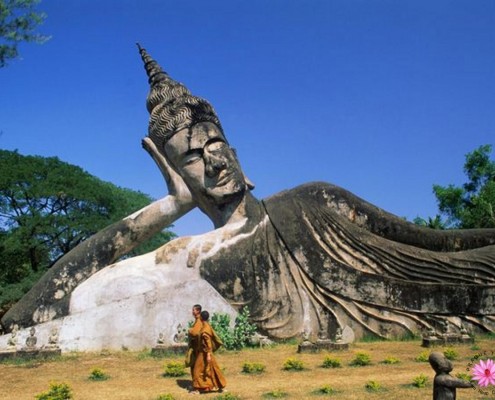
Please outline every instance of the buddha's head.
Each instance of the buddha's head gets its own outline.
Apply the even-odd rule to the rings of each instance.
[[[138,47],[149,79],[150,90],[147,100],[147,108],[150,113],[148,136],[176,172],[181,176],[198,205],[208,216],[213,208],[221,208],[243,197],[253,186],[244,175],[234,150],[228,143],[218,118],[213,108],[206,100],[192,95],[186,87],[170,78],[142,47]]]

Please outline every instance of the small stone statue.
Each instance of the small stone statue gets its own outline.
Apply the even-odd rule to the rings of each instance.
[[[15,350],[16,346],[17,348],[18,338],[17,334],[18,332],[18,326],[16,325],[15,324],[12,330],[11,335],[7,342],[8,349],[11,350]]]
[[[450,330],[450,324],[448,320],[442,321],[442,327],[443,335],[449,335],[451,333]]]
[[[159,345],[163,345],[165,344],[164,335],[162,332],[160,332],[157,340],[157,344]]]
[[[173,339],[175,343],[185,343],[188,341],[187,336],[187,330],[184,328],[183,327],[181,323],[179,323],[177,327],[177,333],[175,334]]]
[[[472,384],[464,380],[451,376],[450,373],[453,369],[452,363],[440,352],[432,352],[429,357],[429,361],[432,368],[435,370],[436,374],[434,379],[433,392],[433,400],[456,400],[456,388],[471,388]]]
[[[319,330],[318,335],[318,340],[323,341],[329,340],[328,339],[327,331],[325,327],[323,327]]]
[[[58,343],[58,329],[54,327],[51,331],[48,339],[48,343],[44,348],[48,350],[57,349],[59,348]]]
[[[341,327],[338,327],[336,331],[335,338],[335,342],[337,343],[341,343],[343,340],[343,331]]]
[[[36,346],[37,341],[37,337],[35,335],[36,331],[34,327],[31,327],[30,331],[30,335],[27,338],[25,343],[26,345],[25,349],[28,350],[34,350]]]

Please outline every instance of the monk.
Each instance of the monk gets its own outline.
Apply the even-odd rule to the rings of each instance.
[[[194,324],[189,331],[190,344],[194,350],[194,363],[191,368],[193,393],[198,393],[216,391],[222,391],[226,385],[226,381],[213,354],[215,347],[215,335],[211,326],[208,322],[209,318],[209,311],[202,311],[197,315],[199,309],[193,307],[193,314],[196,319]]]

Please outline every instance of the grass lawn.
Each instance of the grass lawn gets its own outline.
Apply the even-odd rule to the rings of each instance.
[[[432,399],[432,382],[434,373],[428,362],[419,362],[415,360],[422,352],[431,350],[422,348],[418,340],[411,341],[363,342],[353,344],[349,350],[340,352],[309,354],[298,354],[296,344],[285,344],[263,349],[248,349],[238,352],[219,351],[215,354],[228,380],[227,393],[198,395],[189,394],[187,388],[190,383],[189,374],[179,377],[163,377],[165,364],[174,361],[182,362],[183,358],[176,356],[156,358],[150,356],[149,351],[135,352],[70,353],[53,360],[16,362],[11,361],[0,363],[1,400],[34,400],[35,395],[48,390],[51,382],[66,383],[72,388],[75,400],[157,400],[160,395],[170,394],[174,400],[200,398],[204,400],[265,399],[271,398],[356,400],[369,399],[391,400],[404,399],[411,400]],[[485,351],[495,359],[495,338],[479,338],[474,348],[470,345],[458,345],[450,347],[458,354],[452,375],[466,371],[471,360],[476,354]],[[457,400],[495,399],[495,386],[490,386],[488,396],[472,389],[457,389]],[[359,351],[370,355],[371,364],[366,366],[353,366],[349,365]],[[258,374],[247,374],[242,372],[243,366],[247,362],[265,365],[265,371]],[[302,371],[285,371],[283,367],[288,358],[295,358],[303,363]],[[339,359],[341,366],[337,368],[322,368],[326,356]],[[91,373],[96,367],[110,377],[101,381],[89,379]],[[413,380],[421,374],[427,375],[428,380],[425,387],[420,388],[413,386]],[[381,387],[374,391],[364,387],[372,380]],[[433,350],[443,351],[448,348],[439,347]],[[390,363],[384,363],[387,358]]]

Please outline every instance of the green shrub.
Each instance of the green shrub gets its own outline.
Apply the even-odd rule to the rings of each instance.
[[[422,374],[421,374],[413,378],[413,386],[417,387],[418,388],[424,388],[428,382],[428,378],[426,375]]]
[[[214,400],[241,400],[241,398],[240,397],[230,393],[225,393],[220,395],[219,395],[215,397],[214,396]]]
[[[165,364],[163,376],[166,377],[178,377],[186,375],[187,373],[185,369],[184,364],[183,362],[173,361],[172,361]]]
[[[336,392],[335,390],[332,386],[328,385],[324,385],[322,386],[316,390],[315,394],[325,395],[329,395],[337,393]]]
[[[175,400],[175,398],[170,394],[162,394],[158,396],[155,400]]]
[[[300,360],[296,358],[287,358],[283,365],[283,369],[289,371],[300,371],[304,369],[304,363]]]
[[[481,348],[478,344],[474,343],[471,347],[470,349],[473,351],[477,351],[481,349]]]
[[[415,358],[416,363],[417,362],[428,362],[429,360],[429,356],[430,354],[428,350],[426,350],[422,352]]]
[[[370,355],[364,352],[358,352],[355,357],[350,363],[351,366],[366,366],[371,364],[371,359]]]
[[[229,314],[214,313],[211,318],[211,325],[222,340],[222,341],[226,350],[238,350],[250,345],[249,341],[256,331],[256,326],[249,322],[250,315],[248,307],[244,307],[236,317],[233,330],[230,326],[231,320]]]
[[[98,368],[93,368],[90,372],[90,374],[88,378],[89,379],[93,381],[103,381],[109,379],[109,375],[106,374],[102,369]]]
[[[288,396],[288,393],[285,392],[279,389],[277,389],[263,394],[263,398],[283,398]]]
[[[252,374],[259,374],[264,372],[266,368],[265,364],[260,363],[250,362],[246,362],[243,364],[242,371],[243,373]]]
[[[324,368],[339,368],[341,367],[341,363],[340,359],[331,357],[332,356],[325,356],[322,366]]]
[[[472,377],[469,374],[462,372],[458,373],[456,375],[457,378],[464,380],[468,382],[471,382]]]
[[[365,388],[367,391],[374,392],[380,391],[382,389],[382,385],[377,381],[373,380],[369,380],[365,385]]]
[[[72,390],[68,384],[64,383],[50,383],[50,389],[47,391],[37,395],[35,397],[36,400],[69,400],[73,398]]]
[[[389,356],[385,358],[381,363],[385,364],[389,364],[389,365],[393,364],[397,364],[401,362],[400,361],[398,358],[391,356]]]
[[[444,355],[447,359],[452,361],[458,359],[459,355],[457,351],[455,349],[451,348],[446,348],[443,353]]]

